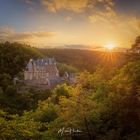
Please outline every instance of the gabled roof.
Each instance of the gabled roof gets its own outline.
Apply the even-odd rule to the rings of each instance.
[[[56,64],[56,60],[54,58],[50,58],[46,57],[42,59],[38,59],[36,60],[30,59],[30,63],[31,62],[36,65],[38,66],[42,66],[49,65]]]

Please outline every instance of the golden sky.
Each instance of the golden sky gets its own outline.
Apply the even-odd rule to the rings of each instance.
[[[126,48],[130,47],[134,40],[137,35],[140,35],[140,15],[139,17],[140,9],[140,0],[77,0],[13,0],[12,2],[8,0],[0,0],[0,41],[15,41],[19,42],[26,43],[39,47],[65,47],[65,46],[74,48],[82,48],[94,49],[102,47],[106,44],[111,43],[115,44],[118,48]]]

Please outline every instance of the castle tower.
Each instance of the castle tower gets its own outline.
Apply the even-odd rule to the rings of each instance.
[[[54,81],[58,79],[59,77],[59,72],[57,68],[55,59],[53,58],[47,58],[47,57],[43,59],[39,59],[35,60],[31,59],[30,60],[27,65],[26,70],[24,72],[24,80],[26,81],[33,82],[37,84],[49,84],[50,86],[51,81]]]

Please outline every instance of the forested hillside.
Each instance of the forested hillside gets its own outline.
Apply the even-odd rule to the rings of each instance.
[[[22,111],[20,110],[25,109],[29,110],[30,108],[33,104],[37,104],[36,98],[41,98],[34,94],[27,95],[26,93],[22,94],[23,95],[18,94],[18,89],[21,85],[20,84],[15,86],[13,83],[13,80],[14,76],[18,76],[22,81],[23,75],[23,69],[25,69],[25,67],[30,58],[34,58],[43,57],[43,56],[37,49],[25,44],[15,43],[6,42],[4,43],[0,43],[0,105],[1,109],[2,109],[11,113],[21,113]],[[34,101],[30,101],[30,96],[32,96],[34,97]],[[26,97],[29,96],[28,98]]]
[[[36,49],[28,45],[16,43],[12,43],[7,42],[3,43],[0,43],[0,74],[5,73],[11,74],[9,75],[12,76],[12,77],[25,68],[26,64],[27,60],[28,62],[30,58],[37,58],[43,56],[40,52]]]
[[[34,48],[24,45],[16,43],[0,43],[0,139],[3,140],[139,140],[140,138],[140,59],[140,55],[138,52],[139,48],[137,45],[129,52],[125,54],[106,52],[107,53],[75,50],[59,50],[55,49],[51,50],[42,50],[38,51]],[[59,85],[52,89],[44,91],[37,91],[33,89],[20,93],[17,91],[21,85],[13,85],[12,77],[23,70],[26,62],[32,57],[35,58],[44,56],[42,55],[54,57],[61,63],[64,63],[60,67],[63,74],[64,69],[75,71],[80,71],[76,79],[76,84],[72,86],[66,83]],[[84,69],[88,70],[83,72]]]
[[[116,52],[104,51],[102,52],[86,50],[70,49],[39,49],[40,52],[45,55],[49,56],[54,57],[60,62],[68,64],[77,68],[78,69],[83,71],[86,70],[92,73],[94,71],[95,71],[98,66],[105,67],[115,67],[122,66],[126,61],[126,54],[124,53]]]

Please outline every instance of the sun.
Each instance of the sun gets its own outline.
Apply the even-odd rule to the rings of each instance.
[[[113,50],[116,46],[115,44],[111,43],[107,44],[104,46],[104,47],[109,50]]]

